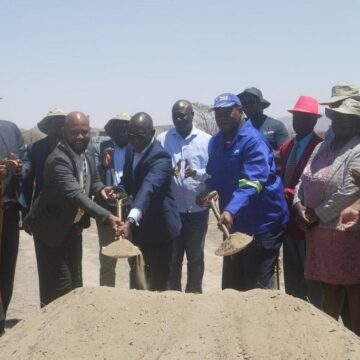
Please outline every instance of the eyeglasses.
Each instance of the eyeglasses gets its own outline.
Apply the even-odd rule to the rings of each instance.
[[[149,133],[128,133],[129,140],[130,139],[140,139],[145,140],[147,138],[148,134]]]

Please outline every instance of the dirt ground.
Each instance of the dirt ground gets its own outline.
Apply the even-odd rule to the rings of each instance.
[[[21,230],[19,252],[15,280],[13,297],[8,311],[7,320],[7,327],[13,326],[18,320],[22,319],[24,315],[28,310],[39,308],[39,300],[38,279],[33,241],[32,237]],[[203,289],[204,293],[212,292],[220,289],[221,283],[221,276],[222,258],[218,257],[214,255],[215,249],[219,246],[221,239],[221,233],[216,227],[215,219],[211,216],[210,219],[205,248],[205,271],[203,285]],[[92,220],[92,226],[88,229],[84,231],[83,240],[83,274],[84,286],[97,286],[99,283],[99,267],[98,254],[99,248],[95,222]],[[123,289],[128,289],[128,264],[126,260],[118,260],[117,267],[116,287]],[[183,280],[186,280],[186,260],[185,258],[183,270]]]

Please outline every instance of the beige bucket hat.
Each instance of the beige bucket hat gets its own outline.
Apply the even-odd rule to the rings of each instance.
[[[52,120],[60,121],[64,122],[66,117],[66,113],[61,109],[59,108],[55,108],[52,110],[50,110],[47,114],[37,125],[40,131],[48,135],[51,133],[51,126]]]
[[[104,128],[106,132],[110,137],[114,137],[114,126],[117,122],[121,121],[125,121],[129,122],[131,118],[131,115],[127,113],[119,113],[109,120],[105,126],[104,127]]]
[[[336,113],[341,114],[350,115],[358,117],[360,121],[360,101],[350,98],[344,101],[339,107],[335,108],[327,108],[325,109],[325,113],[327,117],[331,118],[332,114]]]
[[[330,100],[323,102],[319,103],[322,105],[327,105],[350,98],[352,98],[356,100],[360,100],[360,97],[359,88],[353,85],[349,85],[345,84],[346,85],[337,85],[332,88],[332,91]]]

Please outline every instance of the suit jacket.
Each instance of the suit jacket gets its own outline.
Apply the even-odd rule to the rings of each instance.
[[[339,150],[337,156],[334,161],[329,170],[323,192],[322,193],[319,205],[314,209],[317,215],[320,219],[319,227],[335,230],[337,225],[340,214],[342,210],[349,206],[358,199],[360,195],[360,191],[357,185],[355,185],[350,174],[350,169],[354,168],[360,170],[360,136],[355,136]],[[305,170],[309,166],[311,170],[311,165],[314,158],[318,156],[326,156],[331,149],[332,139],[331,139],[318,144],[310,158]],[[301,177],[295,191],[294,204],[300,201],[304,203],[304,193],[302,183]],[[360,231],[360,223],[348,230],[351,231]]]
[[[43,188],[44,180],[44,175],[45,161],[52,151],[50,144],[49,138],[48,136],[27,146],[27,156],[30,163],[30,170],[29,175],[23,182],[23,192],[26,203],[29,209],[32,203],[39,195]]]
[[[134,152],[131,146],[126,149],[124,170],[119,189],[132,196],[133,200],[132,207],[140,209],[143,214],[138,227],[135,227],[133,232],[135,242],[139,244],[144,243],[161,243],[171,241],[180,234],[181,228],[181,223],[179,214],[176,207],[176,204],[171,194],[171,188],[172,164],[170,156],[157,141],[154,141],[145,153],[133,171],[133,166]]]
[[[28,177],[29,169],[29,163],[27,159],[25,147],[22,136],[17,126],[13,123],[9,121],[0,120],[0,161],[8,157],[9,157],[10,153],[14,153],[22,162],[22,170],[21,175],[15,175],[10,178],[5,189],[5,194],[6,198],[10,200],[19,202],[21,191],[21,183],[22,179]]]
[[[298,240],[305,240],[305,234],[297,225],[295,217],[295,213],[292,209],[293,200],[296,186],[311,155],[318,144],[324,140],[314,133],[306,147],[299,161],[296,166],[294,173],[290,181],[289,187],[284,189],[285,193],[285,197],[289,206],[290,216],[289,222],[287,228],[287,232],[291,238]],[[280,170],[281,178],[284,179],[286,169],[286,165],[294,144],[294,139],[290,139],[283,144],[279,149],[280,153]]]
[[[66,145],[60,143],[48,157],[45,164],[43,192],[39,195],[25,219],[25,223],[30,227],[36,239],[44,242],[49,246],[54,247],[58,246],[65,241],[68,233],[73,224],[77,212],[79,208],[83,209],[85,213],[79,224],[82,228],[89,226],[89,219],[86,215],[94,217],[100,221],[105,222],[109,214],[109,212],[98,205],[89,198],[83,191],[79,183],[77,170],[72,154]],[[97,172],[93,155],[89,151],[85,151],[85,155],[88,162],[91,179],[90,196],[98,194],[104,186],[100,180]]]

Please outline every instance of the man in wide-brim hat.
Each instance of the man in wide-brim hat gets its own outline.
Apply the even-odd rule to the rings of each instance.
[[[96,153],[99,173],[102,181],[105,185],[114,186],[119,184],[123,173],[123,168],[125,160],[125,152],[128,142],[128,126],[131,116],[127,113],[119,113],[108,121],[104,128],[111,139],[102,142],[99,146],[98,152]],[[100,285],[114,287],[115,285],[115,277],[116,259],[111,258],[104,255],[100,252],[99,256],[100,266]],[[110,226],[97,221],[97,225],[99,240],[100,249],[115,240]],[[99,197],[95,199],[98,204],[110,211],[115,215],[116,213],[116,207],[112,206]]]
[[[350,85],[344,84],[346,85],[335,85],[332,89],[331,96],[329,100],[319,103],[322,105],[327,105],[332,108],[339,107],[343,101],[349,98],[351,98],[356,100],[360,100],[359,88],[354,85]]]
[[[252,121],[253,126],[257,129],[266,137],[274,151],[278,151],[280,147],[289,137],[288,132],[284,124],[280,121],[272,118],[264,114],[264,110],[272,104],[263,97],[262,91],[255,87],[249,87],[237,95],[241,102],[245,113],[248,119]]]
[[[47,135],[47,136],[27,146],[27,153],[31,168],[30,175],[23,181],[23,191],[25,200],[28,207],[26,212],[30,209],[32,201],[36,199],[42,190],[44,181],[43,174],[45,163],[48,156],[55,148],[57,144],[62,138],[62,128],[65,120],[66,114],[61,108],[56,108],[49,111],[47,114],[37,125],[40,131]]]
[[[61,133],[60,129],[62,128],[66,115],[66,114],[62,109],[58,108],[54,108],[54,109],[49,111],[45,117],[37,124],[39,130],[47,135],[51,135]]]

